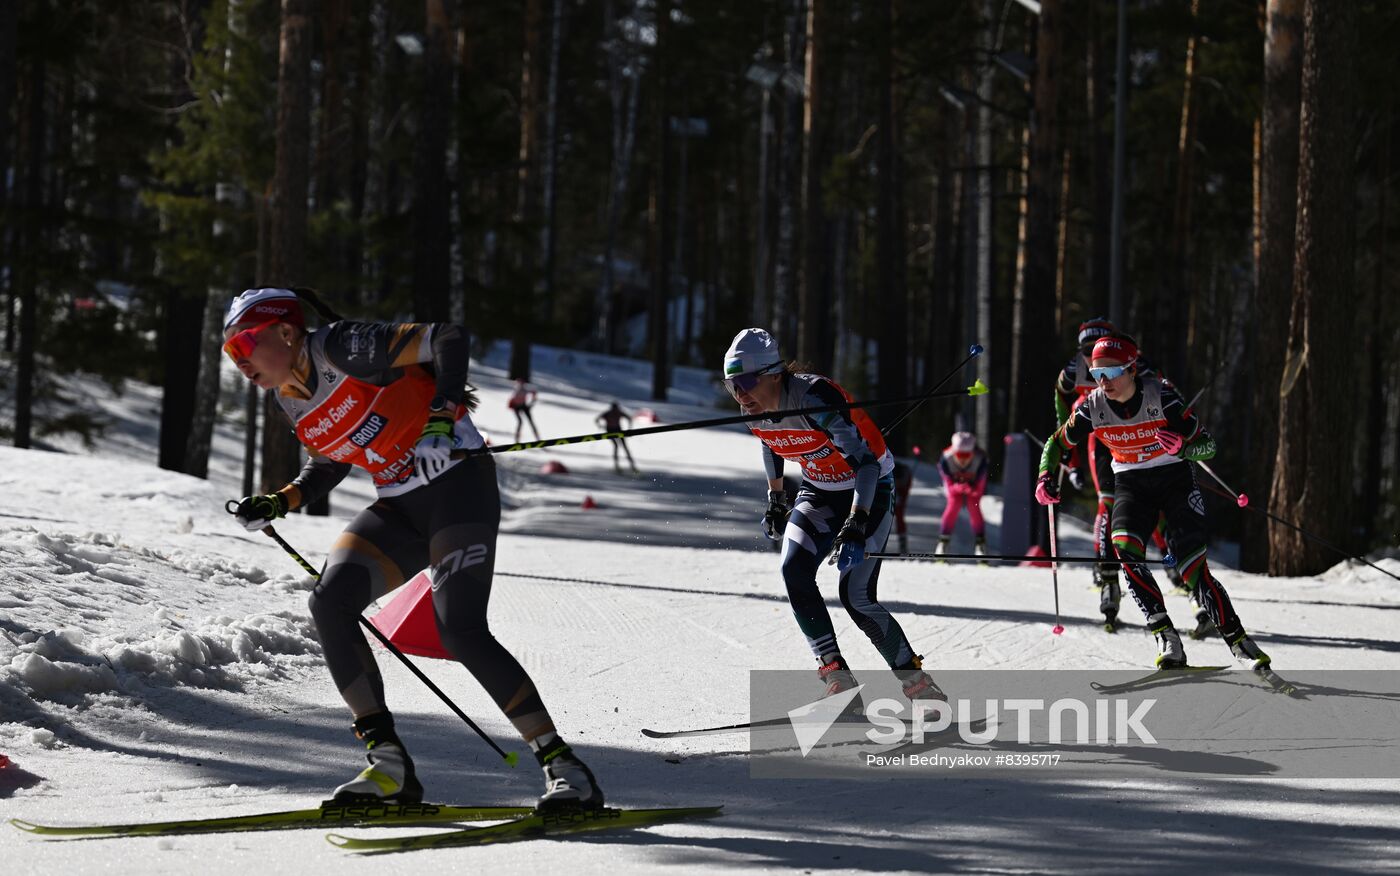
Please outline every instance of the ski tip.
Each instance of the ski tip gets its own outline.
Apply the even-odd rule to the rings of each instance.
[[[969,349],[970,355],[975,356],[981,355],[984,351],[983,345],[973,343]]]
[[[348,847],[354,843],[354,839],[344,835],[333,833],[327,833],[324,838],[331,844],[341,848]]]
[[[39,825],[17,818],[8,819],[10,824],[19,829],[28,832],[37,832],[39,829]]]
[[[519,760],[519,754],[514,751],[506,753],[503,759],[506,763],[512,767],[517,767]]]
[[[649,738],[665,738],[666,734],[660,731],[649,728],[642,728],[640,732],[645,736]]]

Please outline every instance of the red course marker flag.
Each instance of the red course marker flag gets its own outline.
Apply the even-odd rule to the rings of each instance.
[[[448,660],[454,659],[441,643],[437,630],[432,600],[431,580],[426,570],[409,580],[370,621],[378,629],[405,654]]]

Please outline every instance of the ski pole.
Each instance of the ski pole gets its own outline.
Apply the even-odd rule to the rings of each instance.
[[[1064,628],[1060,621],[1058,589],[1058,561],[1051,559],[1052,582],[1054,591],[1055,613],[1056,624],[1052,629],[1053,635],[1062,635]],[[1050,554],[1053,558],[1057,553],[1056,504],[1047,505],[1049,528]],[[1063,470],[1057,478],[1057,494],[1063,479]]]
[[[1085,563],[1115,565],[1140,564],[1157,564],[1173,568],[1176,564],[1176,560],[1171,554],[1159,560],[1143,559],[1131,559],[1127,560],[1089,556],[1057,555],[1048,556],[1044,555],[999,555],[912,553],[893,553],[877,552],[868,554],[866,558],[876,558],[888,560],[960,560],[994,562],[1043,562],[1054,561],[1060,563]]]
[[[1235,498],[1241,508],[1262,514],[1269,519],[1296,531],[1302,535],[1327,547],[1348,560],[1358,561],[1396,580],[1400,580],[1400,577],[1380,567],[1361,556],[1355,556],[1328,540],[1316,535],[1297,525],[1256,506],[1248,504],[1244,494],[1236,494],[1216,476],[1214,472],[1202,463],[1197,462],[1201,467],[1224,488],[1224,492],[1208,487],[1213,492]]]
[[[505,762],[513,767],[517,765],[519,758],[518,753],[505,751],[488,735],[433,682],[417,667],[379,630],[362,615],[357,615],[357,620],[366,629],[387,649],[392,653],[483,740],[500,755]],[[312,566],[284,539],[278,534],[272,526],[268,524],[262,531],[277,542],[291,558],[316,580],[320,580],[320,573]],[[226,505],[226,510],[235,503],[231,500]]]
[[[1183,410],[1183,416],[1190,415],[1193,411],[1195,405],[1204,393],[1209,389],[1209,384],[1198,391],[1187,406]]]
[[[984,348],[979,344],[972,344],[969,349],[969,354],[955,366],[941,379],[909,408],[888,425],[881,427],[881,434],[888,435],[896,427],[921,406],[926,400],[943,396],[936,391],[970,361],[984,352]],[[971,395],[977,395],[987,393],[987,388],[978,378],[966,394]],[[973,392],[973,387],[981,387],[981,392]]]
[[[989,391],[988,387],[979,379],[965,389],[910,396],[894,399],[863,401],[858,400],[820,407],[793,409],[749,415],[740,415],[666,425],[636,428],[610,432],[605,432],[479,448],[453,450],[452,458],[459,459],[482,455],[546,448],[605,440],[743,423],[794,416],[907,403],[916,400],[921,402],[933,398],[946,398],[983,395]]]
[[[1239,507],[1244,508],[1248,506],[1249,502],[1248,496],[1243,493],[1238,493],[1223,481],[1206,463],[1198,461],[1197,464],[1234,498]]]

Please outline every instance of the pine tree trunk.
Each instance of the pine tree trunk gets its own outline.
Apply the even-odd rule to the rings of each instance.
[[[1102,14],[1104,8],[1102,0],[1090,0],[1086,5],[1089,16],[1085,81],[1089,116],[1090,238],[1088,269],[1089,302],[1092,315],[1108,315],[1109,301],[1112,196],[1112,141],[1109,130],[1110,53],[1104,49],[1105,22],[1112,20]]]
[[[393,146],[394,132],[400,124],[399,110],[406,100],[403,89],[406,54],[396,46],[395,35],[410,26],[399,18],[398,4],[380,0],[374,0],[375,12],[371,15],[370,36],[373,74],[365,84],[370,97],[370,117],[367,121],[368,142]],[[401,185],[400,160],[386,148],[375,149],[366,165],[366,198],[371,216],[400,219]],[[371,305],[383,299],[393,288],[392,266],[399,256],[382,247],[377,252],[368,254],[361,303]]]
[[[1191,13],[1193,31],[1187,42],[1184,75],[1184,85],[1178,131],[1175,194],[1173,204],[1171,243],[1163,293],[1157,302],[1154,337],[1147,338],[1161,368],[1182,386],[1193,385],[1192,375],[1188,373],[1189,356],[1187,346],[1190,326],[1184,323],[1184,316],[1190,312],[1196,297],[1190,274],[1190,242],[1196,108],[1196,84],[1200,38],[1196,29],[1199,25],[1199,0],[1192,0]]]
[[[654,76],[657,84],[653,102],[653,128],[654,146],[650,227],[652,242],[653,265],[648,324],[648,341],[653,365],[652,400],[666,401],[669,384],[669,309],[671,285],[669,267],[670,228],[669,183],[669,66],[665,54],[670,49],[669,40],[671,3],[667,0],[659,0],[656,12],[656,42],[653,57]]]
[[[984,64],[977,83],[978,104],[975,114],[974,153],[975,183],[970,194],[976,213],[974,245],[972,255],[975,274],[975,342],[983,345],[986,352],[976,359],[977,376],[989,385],[993,385],[992,364],[997,346],[991,337],[993,313],[993,239],[992,123],[990,105],[992,98],[992,72],[990,64]],[[985,439],[991,433],[991,406],[983,400],[979,403],[968,398],[964,409],[971,408],[976,425],[974,430]],[[993,49],[996,14],[994,0],[983,0],[982,11],[984,30],[983,42],[989,52]]]
[[[568,8],[564,0],[553,0],[551,16],[549,59],[545,106],[545,154],[542,169],[542,196],[544,216],[541,228],[540,253],[543,271],[539,289],[542,299],[539,303],[539,313],[546,326],[554,326],[558,304],[556,294],[556,257],[559,227],[557,222],[559,149],[561,118],[559,107],[559,87],[562,44],[565,38]]]
[[[27,86],[25,117],[22,127],[28,133],[25,157],[23,212],[25,216],[17,252],[23,254],[17,294],[19,309],[14,406],[14,447],[31,448],[37,323],[36,314],[40,240],[40,224],[37,220],[43,209],[43,180],[45,165],[47,69],[43,53],[36,53],[31,63]]]
[[[833,342],[830,331],[829,282],[827,255],[830,250],[830,229],[823,202],[822,180],[828,161],[829,135],[826,84],[832,77],[828,69],[831,47],[830,23],[833,0],[809,0],[805,60],[806,104],[803,129],[804,139],[802,174],[805,255],[802,266],[800,288],[798,359],[812,363],[821,373],[830,373]]]
[[[771,239],[769,228],[771,185],[769,177],[770,159],[770,146],[774,126],[772,120],[772,88],[764,88],[761,100],[759,137],[759,153],[756,176],[756,227],[753,266],[753,323],[758,326],[771,326],[773,315],[773,296],[769,278]]]
[[[321,0],[321,18],[323,59],[319,130],[313,179],[313,200],[317,210],[339,212],[338,204],[344,193],[348,155],[349,127],[345,114],[346,56],[349,8],[349,0]]]
[[[798,286],[802,149],[803,97],[780,84],[777,90],[781,97],[782,131],[778,161],[778,199],[777,236],[773,282],[773,329],[780,344],[796,350],[799,305]],[[801,71],[805,59],[806,0],[789,0],[786,15],[785,59],[787,71]]]
[[[896,397],[908,392],[906,327],[907,311],[902,280],[904,267],[897,193],[899,178],[895,100],[895,21],[893,0],[881,0],[876,9],[879,32],[877,45],[878,107],[876,142],[877,193],[876,210],[876,286],[874,299],[879,310],[878,386],[881,397]],[[899,436],[887,436],[887,441],[899,440]]]
[[[1278,390],[1288,329],[1288,309],[1292,294],[1294,247],[1298,197],[1300,82],[1304,45],[1302,0],[1268,0],[1264,65],[1265,80],[1261,122],[1260,169],[1260,211],[1258,275],[1253,312],[1251,375],[1255,383],[1250,420],[1247,487],[1237,488],[1256,491],[1255,500],[1268,504],[1267,491],[1272,483],[1277,446]],[[1245,571],[1261,572],[1273,566],[1269,558],[1269,525],[1261,515],[1244,515],[1240,564]]]
[[[1024,272],[1025,294],[1022,317],[1028,329],[1019,340],[1020,367],[1011,374],[1012,384],[1021,391],[1009,412],[1010,422],[1039,434],[1049,434],[1053,425],[1051,407],[1041,402],[1045,376],[1054,373],[1057,362],[1059,336],[1045,329],[1054,325],[1061,150],[1058,141],[1058,91],[1060,60],[1061,0],[1043,0],[1038,18],[1035,72],[1032,83],[1033,105],[1026,192],[1026,254]],[[982,435],[982,442],[990,442],[991,435]]]
[[[198,329],[200,354],[192,415],[184,456],[184,472],[196,477],[207,478],[214,423],[216,418],[220,391],[220,370],[222,355],[222,322],[224,310],[231,296],[229,287],[222,284],[211,284],[208,289],[203,309],[202,322]],[[220,243],[227,243],[230,232],[216,227],[214,239]],[[232,188],[229,184],[221,184],[220,188]]]
[[[541,95],[540,59],[543,17],[543,0],[527,0],[524,13],[525,39],[521,68],[520,103],[520,136],[516,217],[515,222],[519,236],[517,247],[517,277],[522,278],[517,288],[511,290],[513,321],[512,349],[508,377],[530,379],[530,348],[534,317],[535,299],[533,284],[526,281],[525,262],[527,250],[523,242],[529,238],[528,229],[538,221],[538,194],[537,189],[539,137],[538,124]]]
[[[1032,333],[1026,331],[1026,285],[1027,237],[1029,218],[1029,181],[1032,119],[1023,127],[1019,142],[1020,171],[1017,183],[1017,232],[1013,282],[1010,357],[1012,375],[1024,374],[1024,355],[1022,344],[1026,335]],[[1008,405],[1009,417],[1012,422],[1020,422],[1020,408],[1023,391],[1018,380],[1014,378],[1008,389]],[[1040,394],[1032,391],[1032,396]]]
[[[1355,7],[1326,0],[1306,0],[1304,7],[1305,40],[1301,83],[1296,254],[1288,340],[1279,395],[1278,447],[1269,506],[1271,513],[1351,551],[1356,540],[1351,529],[1353,465],[1350,449],[1336,447],[1339,427],[1355,415],[1352,400],[1337,388],[1347,385],[1351,373],[1362,365],[1352,344],[1352,310],[1337,305],[1352,295],[1354,284],[1355,189],[1353,163],[1355,88]],[[1336,553],[1280,525],[1270,530],[1271,573],[1294,576],[1320,573],[1340,560]]]
[[[1055,338],[1064,337],[1068,328],[1065,324],[1067,307],[1068,291],[1066,287],[1069,247],[1069,239],[1071,231],[1069,221],[1073,172],[1073,152],[1068,143],[1064,148],[1061,158],[1061,180],[1058,203],[1057,240],[1055,278],[1055,309],[1054,332]]]
[[[414,319],[425,322],[445,322],[450,318],[450,260],[452,244],[450,213],[450,187],[447,183],[447,152],[452,116],[452,48],[449,0],[425,0],[426,29],[423,62],[423,86],[414,159],[413,254],[413,287]]]
[[[163,371],[158,450],[158,464],[160,468],[181,472],[189,472],[186,454],[194,421],[199,369],[204,338],[203,327],[206,296],[191,294],[179,287],[166,291],[162,329]]]
[[[187,453],[195,419],[201,354],[204,344],[203,326],[206,296],[169,282],[167,266],[158,257],[156,273],[166,285],[161,341],[163,365],[157,465],[164,469],[187,473],[191,469]],[[187,81],[187,59],[177,52],[169,61],[168,79],[173,105],[183,105],[195,99]],[[192,53],[200,53],[204,27],[198,26],[187,31]],[[161,209],[159,220],[163,231],[171,221],[167,210]],[[192,185],[184,184],[180,192],[190,197],[196,193]],[[172,26],[178,26],[172,9],[169,13]],[[178,133],[173,131],[171,137],[178,138]]]
[[[1358,322],[1364,334],[1364,355],[1367,390],[1361,429],[1358,434],[1357,465],[1359,502],[1358,513],[1364,548],[1369,548],[1385,530],[1381,522],[1383,507],[1381,503],[1380,486],[1383,474],[1382,453],[1386,407],[1387,363],[1395,345],[1386,314],[1386,269],[1388,242],[1388,195],[1393,122],[1388,108],[1381,113],[1379,124],[1381,128],[1377,174],[1377,220],[1378,226],[1375,276],[1369,290],[1370,302],[1358,314]]]
[[[220,369],[222,361],[222,321],[225,307],[232,296],[232,269],[215,273],[206,291],[203,317],[199,332],[201,346],[192,414],[185,452],[185,473],[206,479],[220,390]],[[226,83],[231,72],[235,48],[232,38],[244,32],[241,0],[228,0],[225,11],[227,30],[230,40],[224,51],[223,75]],[[221,181],[215,184],[215,200],[217,215],[221,217],[244,199],[235,184]],[[213,243],[220,253],[238,252],[235,230],[222,218],[215,218],[212,228]],[[219,106],[227,108],[232,95],[225,92]]]
[[[310,64],[312,32],[308,0],[282,0],[282,11],[278,85],[276,171],[273,192],[269,285],[291,286],[305,283],[305,254],[307,231],[310,119]],[[260,490],[265,493],[281,488],[298,474],[300,454],[298,444],[272,392],[266,394]]]
[[[616,324],[619,306],[616,299],[615,278],[615,253],[619,222],[630,179],[630,170],[635,147],[641,77],[638,70],[627,71],[631,52],[616,18],[613,0],[606,0],[604,12],[604,27],[608,43],[609,97],[611,108],[612,148],[605,214],[604,245],[602,272],[596,303],[598,339],[605,353],[616,353]]]
[[[354,48],[348,68],[350,77],[347,91],[350,101],[345,172],[346,197],[348,201],[347,221],[350,228],[345,236],[338,266],[345,278],[344,301],[347,307],[364,301],[366,289],[366,272],[363,225],[368,196],[370,152],[369,128],[374,90],[370,80],[382,71],[376,67],[373,49],[373,27],[369,21],[355,20],[350,31]]]
[[[11,117],[16,98],[18,78],[16,52],[19,4],[14,2],[0,3],[0,179],[8,179],[13,170],[17,174],[18,168],[11,165],[13,156],[11,142],[15,132]],[[9,186],[0,184],[0,217],[7,217],[0,225],[0,264],[15,265],[12,255],[16,222],[9,218]],[[3,278],[3,295],[6,317],[4,349],[13,352],[14,277],[12,272],[6,272],[7,276]]]

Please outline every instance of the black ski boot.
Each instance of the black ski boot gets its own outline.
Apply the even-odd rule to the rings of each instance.
[[[894,668],[894,672],[899,679],[905,696],[912,700],[932,700],[947,701],[947,697],[925,670],[922,669],[922,655],[915,655],[910,661]]]
[[[823,698],[833,696],[857,687],[857,682],[841,655],[838,653],[825,656],[818,671],[820,679],[827,686]],[[863,701],[857,694],[842,713],[843,716],[863,714]]]
[[[1118,614],[1121,597],[1121,590],[1115,567],[1095,566],[1097,576],[1100,583],[1100,610],[1104,617],[1104,631],[1111,633],[1116,632],[1118,624]],[[1108,572],[1105,568],[1112,568],[1113,572]]]

